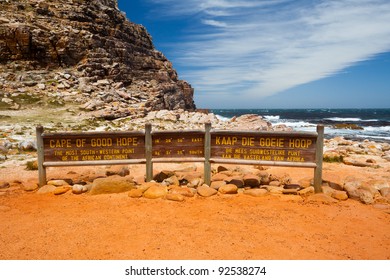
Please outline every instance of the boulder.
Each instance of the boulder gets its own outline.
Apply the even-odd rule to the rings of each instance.
[[[167,195],[168,191],[167,187],[163,186],[152,186],[146,190],[143,194],[143,197],[150,199],[154,199],[163,198]]]
[[[167,170],[163,170],[157,173],[153,176],[153,180],[160,183],[172,176],[173,176],[176,174],[172,171]]]
[[[42,187],[38,189],[37,194],[42,194],[53,193],[56,189],[56,187],[52,185],[46,185],[42,186]]]
[[[345,182],[343,187],[344,189],[347,193],[349,197],[349,198],[359,200],[360,198],[360,194],[358,191],[361,185],[361,182],[359,181],[347,181],[349,182]]]
[[[80,194],[84,193],[88,191],[88,188],[84,185],[78,184],[76,184],[72,186],[72,193],[75,194]]]
[[[168,193],[166,196],[166,199],[169,200],[174,201],[181,202],[185,200],[185,197],[183,195],[179,194]]]
[[[141,198],[143,195],[143,191],[140,189],[132,189],[128,194],[129,197],[134,198]]]
[[[117,175],[116,176],[112,176],[107,178],[99,178],[93,181],[92,188],[91,187],[90,194],[92,195],[103,194],[120,193],[130,191],[130,190],[135,188],[135,185],[131,178],[125,177],[121,177]]]
[[[384,188],[390,188],[390,186],[389,181],[385,180],[372,180],[368,181],[364,184],[372,186],[374,188],[379,191]]]
[[[215,189],[218,190],[219,190],[219,188],[226,185],[226,182],[224,181],[212,181],[210,187]]]
[[[331,193],[331,197],[336,199],[339,200],[344,201],[348,199],[348,195],[347,192],[338,190],[334,190],[332,194]]]
[[[68,186],[60,186],[62,187],[58,187],[53,191],[54,195],[61,195],[66,193],[72,189],[72,187]]]
[[[130,173],[130,171],[128,167],[126,166],[120,166],[108,171],[107,169],[106,174],[107,176],[111,176],[118,175],[122,177],[128,176]]]
[[[256,189],[252,188],[254,189],[250,189],[244,190],[244,192],[243,193],[250,196],[256,197],[260,197],[264,196],[268,194],[268,191],[265,189]]]
[[[169,190],[169,193],[174,194],[179,194],[185,197],[193,197],[194,195],[190,188],[184,187],[175,186]]]
[[[203,185],[197,188],[197,192],[200,196],[205,197],[209,197],[214,195],[217,194],[218,191],[214,189],[207,186],[207,185]]]
[[[221,186],[218,191],[223,194],[237,194],[238,188],[236,185],[232,184],[228,184]]]
[[[298,194],[303,197],[307,197],[314,194],[315,192],[315,191],[314,187],[310,186],[308,187],[307,187],[298,191]]]
[[[39,187],[38,183],[34,181],[29,181],[27,182],[23,182],[22,185],[22,189],[28,192],[37,190]]]
[[[213,182],[214,181],[226,181],[229,177],[229,176],[223,173],[218,173],[216,174],[211,177],[211,181]]]
[[[283,187],[275,186],[267,186],[267,190],[268,190],[270,194],[283,194],[283,189],[284,191]]]
[[[365,204],[373,204],[375,200],[374,201],[374,196],[371,191],[370,191],[366,189],[360,189],[358,190],[359,196],[360,201],[364,203]]]
[[[217,172],[219,173],[225,171],[229,170],[228,169],[227,167],[219,165],[217,168]]]
[[[179,186],[180,184],[179,180],[178,180],[177,176],[173,175],[175,176],[172,176],[164,180],[163,183],[165,183],[166,186],[171,186],[171,185],[175,186]]]
[[[0,189],[5,189],[10,187],[10,186],[9,182],[4,181],[0,181]]]
[[[63,180],[51,180],[47,182],[48,185],[52,185],[57,187],[62,186],[67,186],[70,184],[67,181]]]
[[[259,186],[261,182],[261,178],[259,176],[252,174],[246,174],[243,178],[244,181],[244,185],[247,186],[254,188],[258,187]]]
[[[382,188],[380,191],[381,195],[384,197],[390,197],[390,188]]]
[[[283,194],[288,195],[298,195],[298,189],[283,189],[282,192]]]
[[[298,184],[303,188],[307,188],[313,185],[313,179],[311,178],[304,178],[300,180],[299,179]]]
[[[137,189],[143,190],[141,191],[144,192],[148,189],[153,186],[157,186],[157,187],[161,186],[161,185],[153,181],[149,182],[147,182],[140,184],[142,185],[137,186]]]
[[[232,184],[236,186],[238,187],[236,188],[242,188],[244,185],[244,181],[241,176],[232,176],[234,177],[230,177],[226,179],[226,181],[228,184]]]

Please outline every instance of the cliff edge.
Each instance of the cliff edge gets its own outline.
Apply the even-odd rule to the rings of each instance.
[[[31,0],[0,0],[0,110],[20,110],[31,107],[64,106],[68,104],[76,104],[80,109],[106,119],[114,119],[134,114],[141,109],[145,112],[164,109],[177,109],[192,110],[196,108],[193,99],[194,90],[187,82],[180,80],[170,61],[160,52],[155,49],[151,37],[143,26],[129,22],[123,13],[118,9],[117,0],[55,0],[51,1]]]

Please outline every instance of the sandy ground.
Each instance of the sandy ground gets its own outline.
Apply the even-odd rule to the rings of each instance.
[[[120,194],[91,196],[87,194],[77,195],[69,193],[59,196],[51,194],[40,195],[15,188],[0,196],[0,260],[84,260],[112,259],[165,260],[229,260],[233,259],[248,260],[261,259],[280,260],[284,259],[291,260],[334,260],[361,259],[390,260],[390,205],[367,205],[351,200],[329,205],[318,202],[297,202],[285,201],[280,197],[270,195],[262,198],[254,198],[243,194],[233,195],[219,195],[209,198],[194,197],[182,202],[176,202],[165,200],[133,199],[128,197],[126,193]],[[342,181],[345,176],[352,175],[364,178],[375,178],[379,172],[386,175],[390,169],[373,169],[326,163],[324,167],[324,177],[331,177],[335,181]],[[27,171],[20,167],[0,169],[0,180],[20,180],[37,179],[37,171]],[[87,167],[82,168],[55,168],[48,170],[48,177],[66,177],[70,169],[79,174],[87,172],[104,172],[106,167]],[[312,175],[312,169],[274,168],[267,170],[275,174],[288,173],[295,181]],[[143,165],[130,167],[132,176],[144,173]]]

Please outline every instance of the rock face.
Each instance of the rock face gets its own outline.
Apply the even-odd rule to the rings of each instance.
[[[159,109],[181,109],[190,110],[195,109],[193,98],[193,90],[187,82],[179,80],[176,72],[163,54],[154,48],[151,37],[143,26],[129,22],[123,13],[118,9],[116,0],[55,0],[51,1],[31,0],[1,0],[0,5],[0,94],[0,106],[19,110],[21,105],[18,99],[29,99],[29,102],[64,102],[63,100],[84,104],[84,109],[94,111],[104,110],[108,118],[122,117],[132,114],[131,108]],[[107,108],[116,113],[107,114]],[[86,104],[90,99],[95,102]]]

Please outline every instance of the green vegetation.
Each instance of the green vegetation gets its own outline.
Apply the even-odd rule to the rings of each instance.
[[[29,171],[38,170],[38,163],[35,159],[35,161],[28,161],[26,164],[26,170],[31,170]]]
[[[328,156],[324,155],[323,160],[324,162],[333,163],[342,163],[343,161],[343,156],[339,155],[341,156]]]

